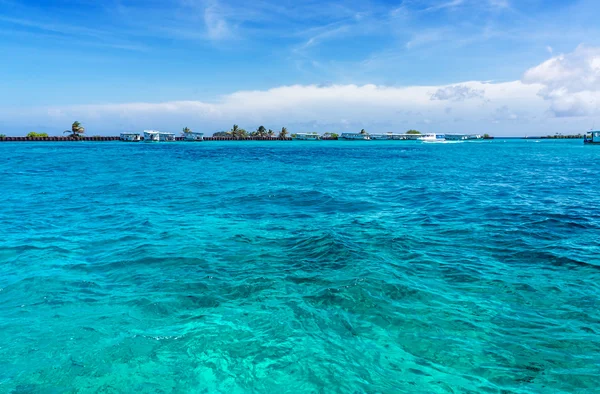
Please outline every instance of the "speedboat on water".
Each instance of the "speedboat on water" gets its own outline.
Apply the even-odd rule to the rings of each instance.
[[[430,133],[431,134],[426,134],[418,138],[419,141],[431,143],[437,143],[446,142],[445,136],[444,134],[440,134]]]

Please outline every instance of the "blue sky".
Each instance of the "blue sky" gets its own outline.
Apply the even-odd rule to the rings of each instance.
[[[490,130],[499,135],[514,133],[516,120],[532,122],[522,130],[530,130],[535,123],[545,130],[576,131],[594,119],[597,110],[596,89],[573,91],[556,106],[557,94],[565,89],[548,80],[549,72],[528,82],[523,78],[531,70],[565,54],[568,58],[560,64],[566,76],[577,61],[593,65],[600,39],[597,17],[600,7],[597,1],[486,0],[406,1],[242,1],[190,0],[26,1],[0,0],[0,75],[0,133],[16,135],[33,130],[59,133],[74,116],[93,134],[113,134],[118,131],[148,127],[178,130],[184,124],[210,133],[227,128],[234,122],[250,129],[262,124],[275,128],[284,123],[295,131],[310,129],[325,131],[366,127],[375,131],[418,127],[449,132],[455,129]],[[405,96],[416,91],[428,98],[416,109]],[[444,100],[455,104],[441,106],[440,101],[447,92],[461,92],[461,86],[474,91]],[[502,97],[503,86],[518,90],[518,107],[511,108],[512,93]],[[586,108],[564,108],[565,102],[580,100]],[[356,97],[340,108],[354,85]],[[595,68],[582,67],[595,75]],[[524,86],[509,85],[516,80]],[[286,99],[295,106],[285,106]]]

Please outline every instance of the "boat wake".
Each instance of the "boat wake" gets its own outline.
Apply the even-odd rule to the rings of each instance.
[[[443,140],[439,140],[437,141],[421,141],[421,142],[429,144],[457,144],[465,142],[463,141],[453,141]]]

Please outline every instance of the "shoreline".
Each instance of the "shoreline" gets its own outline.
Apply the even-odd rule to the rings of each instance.
[[[6,136],[0,138],[0,142],[79,142],[83,141],[94,142],[121,141],[119,136],[86,136],[78,138],[57,136],[59,137],[12,137]],[[244,138],[224,137],[211,137],[203,137],[203,141],[189,141],[187,142],[222,141],[291,141],[295,139],[289,137],[282,138],[274,137],[248,137]],[[550,136],[531,137],[527,136],[523,137],[495,137],[491,136],[481,140],[509,139],[546,140],[583,139],[583,136],[570,136],[554,137]],[[321,138],[322,141],[337,141],[342,139],[325,138]],[[174,141],[185,141],[185,137],[176,137]],[[145,142],[142,140],[139,142]]]

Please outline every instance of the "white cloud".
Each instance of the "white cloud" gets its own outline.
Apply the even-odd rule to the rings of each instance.
[[[499,108],[497,108],[494,114],[494,119],[492,120],[496,123],[500,123],[504,121],[514,121],[520,118],[519,117],[519,116],[506,105],[503,106]]]
[[[485,91],[481,90],[473,89],[463,85],[455,85],[451,86],[440,88],[431,96],[431,100],[440,100],[461,101],[469,99],[478,98],[484,98]]]
[[[210,5],[204,9],[204,20],[206,27],[207,36],[213,40],[220,40],[230,38],[232,35],[231,31],[227,22],[224,18],[220,13],[216,5]]]
[[[510,4],[508,0],[489,0],[490,7],[491,6],[495,8],[504,9],[510,8]]]
[[[424,10],[427,11],[435,11],[445,9],[449,9],[461,6],[464,2],[464,0],[451,0],[449,1],[443,2],[429,7]]]
[[[414,34],[411,38],[405,45],[406,49],[412,49],[436,42],[447,40],[449,36],[449,30],[446,28],[439,28],[437,29],[432,29],[422,30]]]
[[[404,130],[420,126],[426,131],[440,131],[475,130],[500,135],[579,131],[587,128],[592,119],[585,116],[597,113],[600,100],[600,48],[579,47],[573,53],[557,56],[525,72],[522,81],[500,82],[471,81],[448,85],[408,86],[402,87],[367,84],[294,85],[277,87],[272,89],[240,91],[221,96],[216,101],[174,101],[159,103],[135,103],[59,106],[21,109],[15,108],[0,109],[0,117],[5,127],[13,125],[14,129],[3,128],[0,132],[11,135],[11,130],[61,132],[75,119],[82,121],[91,134],[114,134],[119,131],[152,128],[177,131],[186,126],[209,133],[229,128],[233,122],[249,129],[261,124],[274,129],[286,125],[291,131],[312,130],[322,132],[366,128],[370,131]],[[45,125],[45,130],[35,125]],[[562,119],[569,116],[578,118]]]
[[[600,101],[600,48],[588,47],[581,45],[572,52],[556,56],[526,71],[523,77],[524,84],[538,84],[542,86],[538,93],[541,97],[550,102],[550,110],[556,117],[582,116],[594,114],[598,112]]]
[[[435,130],[443,126],[448,121],[447,100],[432,100],[432,92],[455,92],[459,99],[452,98],[452,93],[448,93],[446,97],[453,102],[452,117],[490,123],[497,107],[520,101],[524,105],[540,105],[544,101],[536,95],[539,86],[525,85],[519,82],[504,83],[466,82],[459,85],[395,87],[372,85],[300,85],[284,86],[268,90],[242,91],[223,96],[215,102],[179,101],[160,103],[136,103],[93,105],[84,105],[31,109],[21,112],[12,110],[3,115],[21,119],[33,119],[61,130],[74,119],[82,121],[91,133],[99,133],[103,130],[115,131],[149,128],[162,128],[166,130],[177,130],[186,125],[211,132],[228,128],[231,124],[236,123],[248,128],[261,124],[274,128],[284,124],[294,131],[294,125],[305,127],[309,119],[311,126],[321,132],[364,127],[369,127],[384,130],[405,130],[419,123]],[[463,99],[470,96],[479,97],[484,93],[489,101]],[[317,128],[325,125],[331,129],[323,130]],[[466,121],[464,127],[472,127]]]

